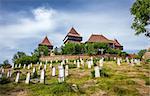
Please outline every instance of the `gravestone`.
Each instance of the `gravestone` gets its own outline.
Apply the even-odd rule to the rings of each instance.
[[[95,77],[100,77],[100,70],[99,66],[95,66],[94,68],[95,72]]]
[[[44,64],[44,70],[46,70],[46,64]]]
[[[121,66],[119,65],[121,65],[120,62],[120,58],[117,58],[117,65]]]
[[[19,81],[20,72],[18,70],[15,81],[17,84]]]
[[[17,66],[19,65],[15,64],[15,68],[17,68]]]
[[[30,66],[31,67],[34,65],[31,63]]]
[[[30,64],[28,64],[28,69],[30,69]]]
[[[103,58],[99,60],[99,66],[102,67],[103,67]]]
[[[40,83],[46,84],[45,83],[45,70],[43,69],[41,70]]]
[[[27,68],[26,67],[26,64],[24,64],[23,69]]]
[[[74,64],[76,65],[76,60],[74,60]]]
[[[52,62],[49,66],[51,69],[53,65],[52,66]]]
[[[134,66],[134,59],[131,59],[131,66]]]
[[[52,76],[55,76],[56,74],[56,70],[54,66],[52,66]]]
[[[28,72],[26,77],[25,84],[29,84],[30,82],[30,73]]]
[[[80,63],[78,59],[77,62],[77,68],[80,68]]]
[[[19,64],[19,68],[21,68],[21,64]]]
[[[59,74],[58,80],[59,82],[60,83],[64,82],[64,67],[62,66],[58,66]]]
[[[49,62],[46,60],[45,63],[46,64]]]
[[[10,76],[11,74],[11,70],[8,70],[7,74],[7,78],[12,77]]]
[[[69,69],[68,65],[65,65],[65,76],[66,78],[69,74]]]
[[[33,69],[32,73],[34,74],[36,70],[36,67],[33,67]]]
[[[87,61],[88,63],[88,68],[91,69],[91,61]]]

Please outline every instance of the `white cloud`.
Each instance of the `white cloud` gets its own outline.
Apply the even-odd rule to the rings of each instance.
[[[87,11],[81,12],[63,12],[50,8],[50,9],[42,7],[38,8],[34,9],[29,12],[23,12],[24,17],[20,14],[13,13],[13,16],[15,16],[16,22],[4,25],[0,25],[0,31],[1,35],[0,35],[1,53],[9,53],[10,49],[11,50],[19,51],[18,50],[18,49],[22,49],[21,50],[29,53],[30,52],[37,46],[41,39],[43,39],[46,34],[47,34],[49,38],[53,43],[54,45],[59,46],[63,43],[63,39],[72,26],[76,28],[83,37],[84,41],[86,41],[92,33],[101,34],[111,39],[117,38],[124,47],[126,49],[140,49],[147,48],[150,43],[149,44],[148,39],[143,36],[136,37],[134,34],[133,30],[131,30],[130,26],[132,18],[129,13],[128,11],[122,12],[117,11],[113,12],[91,12]],[[13,19],[13,18],[5,16],[10,20]],[[8,16],[11,16],[12,13],[7,13]],[[14,54],[14,51],[13,52],[11,51],[11,53],[9,56]],[[6,47],[8,48],[8,50],[4,49],[2,49]],[[22,44],[26,44],[23,47]],[[7,57],[6,55],[5,58]]]

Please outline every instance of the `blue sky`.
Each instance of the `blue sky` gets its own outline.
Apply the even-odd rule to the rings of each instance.
[[[63,39],[72,26],[83,36],[83,42],[87,40],[91,34],[102,34],[108,38],[112,39],[116,38],[124,47],[124,51],[131,50],[138,50],[150,47],[150,43],[148,38],[143,35],[135,36],[134,31],[130,28],[133,18],[130,13],[130,8],[134,1],[135,0],[0,0],[0,34],[1,32],[0,39],[0,54],[1,54],[0,58],[0,62],[6,59],[11,59],[14,54],[18,51],[23,51],[29,54],[36,48],[43,38],[47,35],[54,45],[55,46],[61,46],[63,42]]]

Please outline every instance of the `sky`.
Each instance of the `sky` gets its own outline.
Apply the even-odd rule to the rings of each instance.
[[[139,50],[144,49],[150,47],[150,39],[143,35],[135,36],[134,31],[131,27],[132,22],[134,17],[130,14],[130,9],[135,0],[0,0],[0,57],[0,64],[6,59],[11,60],[13,56],[16,52],[21,51],[25,52],[30,55],[30,53],[34,51],[34,49],[38,47],[38,45],[44,38],[47,35],[49,39],[55,47],[59,47],[63,44],[63,40],[69,30],[73,27],[77,30],[83,38],[83,42],[87,41],[91,34],[101,34],[110,39],[117,39],[124,47],[124,51],[130,51],[135,52],[135,50]]]

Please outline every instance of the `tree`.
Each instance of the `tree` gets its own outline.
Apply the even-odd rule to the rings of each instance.
[[[42,56],[40,55],[48,56],[49,50],[47,46],[40,46],[34,50],[34,54],[33,52],[32,55],[36,55],[38,57]]]
[[[138,53],[138,54],[140,57],[141,58],[145,53],[146,52],[148,51],[145,49],[142,50],[141,49]]]
[[[10,68],[11,66],[11,65],[8,60],[4,60],[2,65],[0,66],[3,66],[5,68]]]
[[[25,56],[27,55],[23,52],[19,52],[19,50],[13,57],[12,61],[14,62],[18,59],[24,56]]]
[[[148,29],[148,27],[150,24],[150,0],[136,0],[133,4],[131,10],[130,11],[133,16],[134,14],[134,20],[131,27],[132,28],[137,32],[134,34],[138,35],[142,33],[143,33],[148,37],[150,37],[150,29]]]

